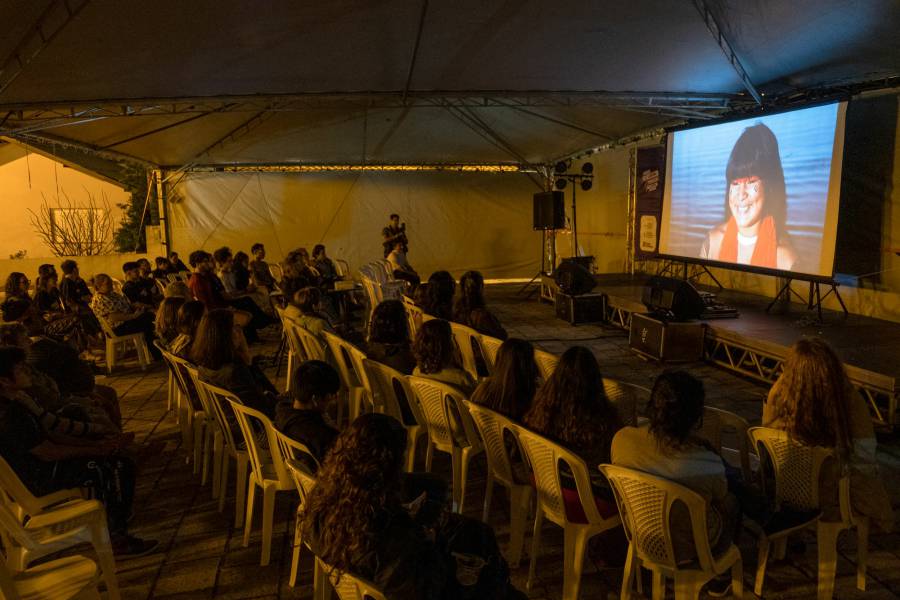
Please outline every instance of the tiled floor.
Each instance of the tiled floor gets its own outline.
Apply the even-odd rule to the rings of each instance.
[[[276,525],[271,564],[260,568],[259,515],[248,549],[242,546],[242,530],[233,529],[233,503],[230,498],[220,514],[207,486],[201,486],[187,463],[173,415],[166,412],[166,373],[159,367],[148,372],[126,371],[106,380],[119,391],[127,429],[137,433],[137,443],[163,442],[163,448],[145,459],[140,472],[133,532],[137,535],[160,539],[158,552],[144,557],[119,561],[119,580],[125,600],[166,599],[282,599],[311,597],[311,561],[307,555],[301,560],[300,584],[292,589],[287,583],[290,566],[292,519],[296,498],[290,493],[281,494],[276,505]],[[514,288],[498,286],[490,289],[491,305],[513,335],[529,339],[548,351],[558,352],[575,343],[591,347],[607,376],[648,386],[661,367],[641,360],[628,350],[625,331],[599,326],[572,327],[553,318],[552,309],[535,301],[523,302],[514,295]],[[875,533],[870,538],[868,592],[858,592],[855,587],[855,541],[848,535],[841,538],[836,598],[897,598],[900,594],[900,534]],[[705,364],[683,365],[705,380],[709,404],[730,409],[758,423],[765,387]],[[807,551],[769,566],[764,593],[767,598],[811,598],[815,596],[816,555],[814,536],[806,535]],[[534,598],[559,598],[561,589],[562,537],[559,528],[546,524],[538,564],[538,580],[529,595]],[[619,593],[620,569],[604,569],[588,559],[582,585],[582,598],[613,598]],[[900,442],[894,434],[880,437],[879,457],[896,507],[900,502]],[[469,487],[468,515],[479,516],[484,486],[484,460],[476,458]],[[744,561],[745,593],[750,596],[756,563],[755,540],[745,534],[740,544]],[[491,519],[503,547],[506,542],[508,517],[502,492],[496,492]],[[513,573],[513,582],[524,590],[527,573],[527,559]],[[435,458],[435,471],[449,474],[449,461]],[[649,579],[643,588],[649,592]]]

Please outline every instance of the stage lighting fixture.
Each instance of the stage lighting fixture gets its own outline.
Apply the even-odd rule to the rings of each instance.
[[[561,190],[565,188],[567,184],[567,180],[564,178],[560,178],[556,180],[555,185],[557,189]]]
[[[584,174],[588,175],[592,173],[594,168],[592,163],[590,162],[586,162],[582,165],[581,169]]]
[[[587,191],[591,189],[592,185],[592,181],[589,179],[581,179],[583,180],[579,183],[581,184],[581,188],[583,191]]]
[[[561,161],[557,162],[554,168],[555,173],[559,175],[559,174],[563,174],[567,171],[568,167],[565,161]]]

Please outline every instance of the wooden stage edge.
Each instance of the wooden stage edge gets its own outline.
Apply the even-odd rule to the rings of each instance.
[[[820,337],[830,344],[844,361],[850,379],[868,401],[875,422],[884,426],[898,425],[898,380],[900,376],[900,323],[834,311],[823,311],[823,321],[818,321],[815,311],[806,310],[806,305],[782,303],[775,306],[770,314],[764,310],[772,298],[727,290],[717,293],[718,300],[739,309],[738,318],[705,320],[705,360],[719,366],[765,382],[774,382],[781,373],[782,364],[790,345],[804,337]],[[612,275],[597,275],[597,287],[592,291],[606,296],[606,321],[629,330],[631,314],[647,312],[641,301],[641,293],[646,276]],[[554,292],[555,284],[551,281],[541,281],[550,296]]]

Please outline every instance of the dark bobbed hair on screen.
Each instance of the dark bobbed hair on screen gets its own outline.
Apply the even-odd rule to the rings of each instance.
[[[454,366],[454,345],[451,327],[448,321],[441,319],[432,319],[425,322],[419,327],[413,349],[419,370],[424,374],[430,374],[437,373],[448,367]]]
[[[511,338],[503,342],[498,351],[495,367],[491,376],[478,387],[472,397],[473,402],[483,405],[516,421],[520,421],[530,407],[537,389],[538,372],[534,358],[534,349],[531,343],[521,339]]]
[[[729,203],[729,190],[731,182],[738,179],[756,176],[762,181],[765,198],[762,217],[772,215],[779,238],[784,235],[787,216],[786,199],[786,188],[783,168],[780,157],[778,142],[773,132],[765,124],[759,123],[744,129],[731,151],[725,172],[726,182],[724,208],[725,222],[732,218]]]
[[[701,422],[704,410],[705,392],[703,382],[685,371],[677,370],[668,370],[659,375],[655,380],[645,412],[650,423],[648,429],[661,447],[680,448],[687,444],[692,434]]]
[[[376,343],[398,344],[410,341],[409,336],[408,322],[402,300],[385,300],[378,304],[372,314],[369,329],[369,342]]]

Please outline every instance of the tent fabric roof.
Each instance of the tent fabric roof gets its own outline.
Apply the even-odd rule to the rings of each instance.
[[[48,139],[69,140],[162,165],[241,163],[388,163],[541,162],[696,114],[683,107],[696,97],[714,115],[747,98],[740,78],[705,23],[697,6],[707,6],[755,86],[770,97],[825,86],[894,78],[900,71],[900,5],[894,0],[634,0],[627,2],[508,0],[464,0],[426,3],[403,0],[352,0],[283,2],[92,0],[10,0],[0,5],[0,102],[0,135],[40,135]],[[594,92],[634,92],[632,99]],[[675,93],[689,99],[670,101],[662,93]],[[35,36],[36,26],[50,39],[45,43]],[[12,63],[14,56],[26,57],[25,65]]]

